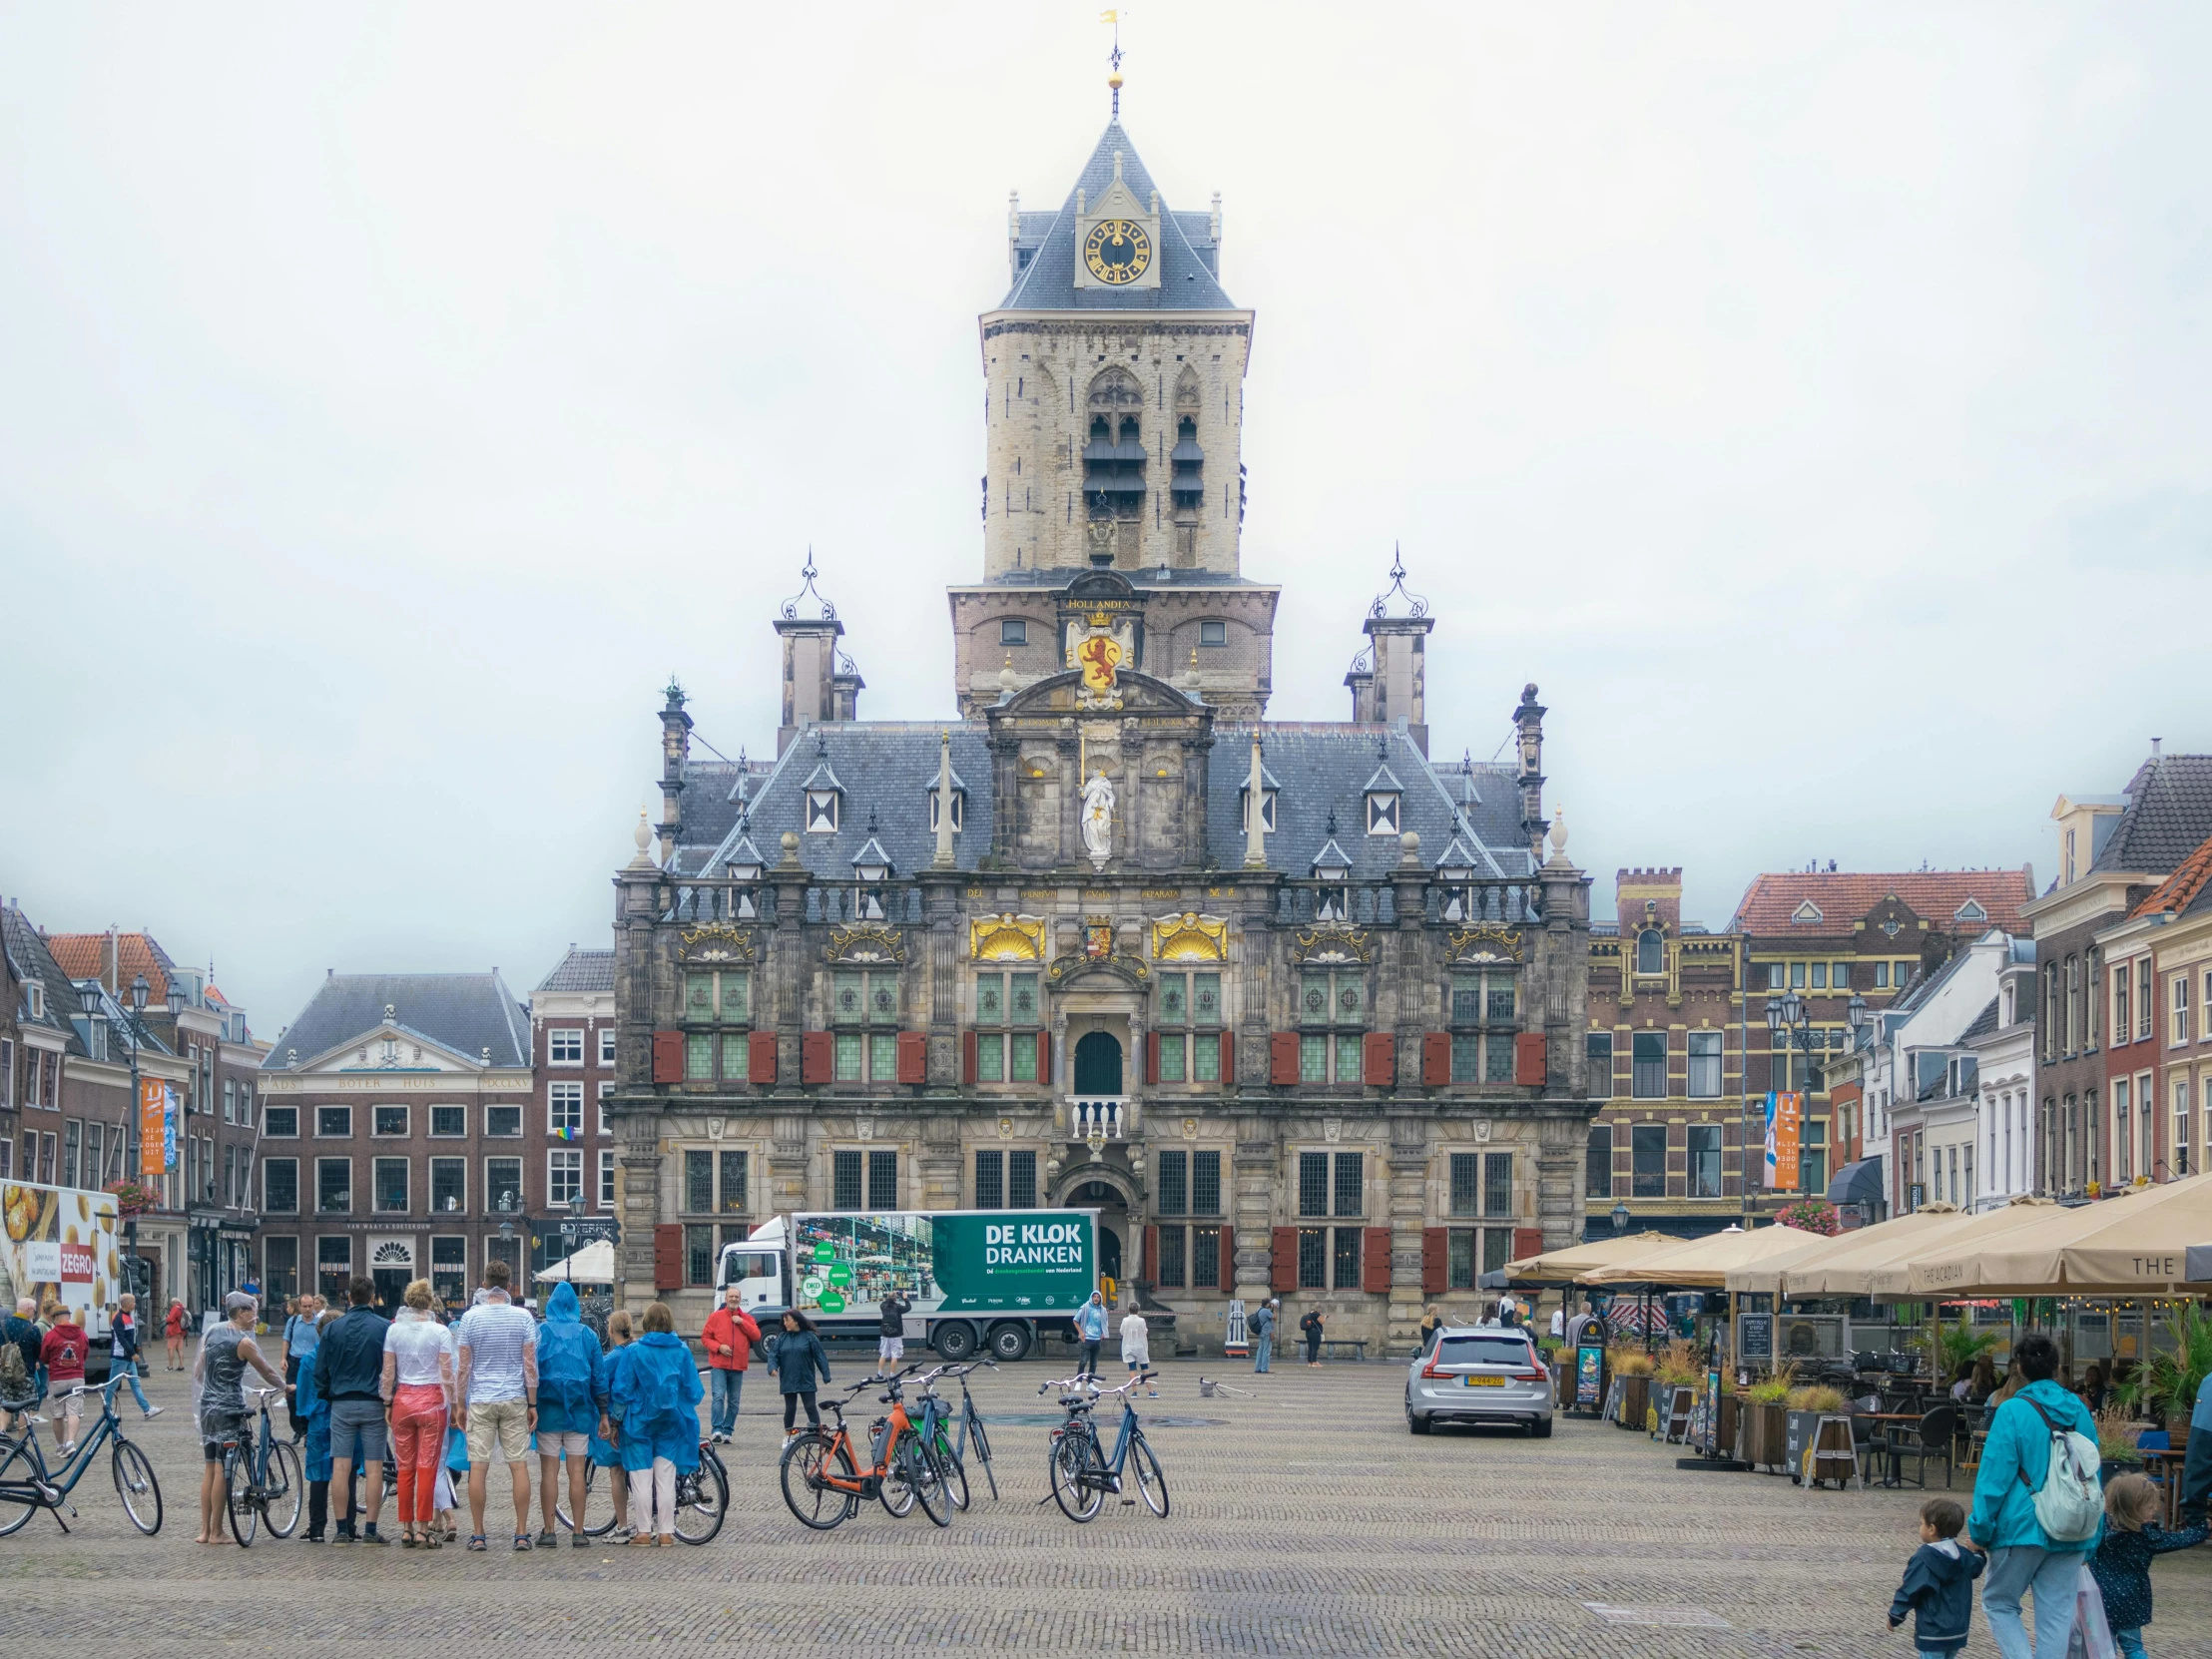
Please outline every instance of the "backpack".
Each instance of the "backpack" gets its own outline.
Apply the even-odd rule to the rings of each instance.
[[[0,1345],[0,1399],[21,1400],[32,1398],[35,1391],[18,1344],[11,1340]]]
[[[2049,1430],[2049,1452],[2044,1485],[2031,1491],[2037,1523],[2054,1544],[2084,1542],[2095,1535],[2104,1513],[2099,1450],[2094,1440],[2078,1431],[2058,1426],[2037,1401],[2025,1399]],[[2018,1477],[2026,1484],[2024,1469]]]

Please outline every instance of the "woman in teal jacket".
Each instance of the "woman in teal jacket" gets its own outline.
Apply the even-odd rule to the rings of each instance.
[[[2051,1339],[2038,1333],[2024,1338],[2013,1352],[2026,1383],[1994,1414],[1977,1471],[1968,1531],[1972,1545],[1990,1552],[1990,1567],[1984,1583],[1983,1606],[2002,1659],[2030,1659],[2030,1648],[2020,1612],[2021,1595],[2033,1591],[2036,1655],[2064,1655],[2071,1637],[2081,1568],[2102,1534],[2075,1541],[2051,1540],[2037,1521],[2033,1499],[2047,1474],[2052,1428],[2096,1436],[2095,1421],[2081,1400],[2054,1381],[2058,1352]]]
[[[630,1523],[637,1531],[632,1544],[673,1546],[676,1474],[698,1469],[700,1434],[698,1407],[705,1392],[689,1349],[674,1333],[673,1314],[666,1304],[655,1302],[645,1310],[641,1339],[621,1351],[609,1377],[612,1405],[620,1423],[619,1452],[630,1477]]]

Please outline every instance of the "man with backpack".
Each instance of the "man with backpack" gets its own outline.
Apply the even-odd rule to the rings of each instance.
[[[2002,1659],[2030,1659],[2031,1650],[2021,1615],[2021,1596],[2033,1593],[2035,1636],[2032,1652],[2044,1659],[2064,1659],[2072,1633],[2082,1566],[2102,1535],[2103,1511],[2094,1419],[2079,1398],[2054,1381],[2060,1357],[2051,1338],[2038,1333],[2023,1338],[2012,1353],[2026,1382],[1993,1416],[1976,1476],[1969,1530],[1970,1541],[1989,1552],[1990,1565],[1983,1586],[1983,1606]]]

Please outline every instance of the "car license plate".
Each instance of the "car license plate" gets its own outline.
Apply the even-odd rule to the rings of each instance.
[[[1504,1379],[1496,1376],[1484,1376],[1470,1375],[1463,1379],[1465,1385],[1481,1387],[1503,1387]]]

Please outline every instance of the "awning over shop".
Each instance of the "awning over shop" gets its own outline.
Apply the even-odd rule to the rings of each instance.
[[[2040,1207],[2032,1225],[1944,1239],[1942,1249],[1914,1256],[1903,1293],[1923,1297],[2071,1294],[2117,1296],[2165,1292],[2192,1283],[2188,1251],[2212,1233],[2212,1175],[2198,1175],[2076,1208]],[[1975,1221],[1991,1223],[2011,1212],[1999,1211]]]
[[[1895,1252],[1936,1226],[1956,1221],[1959,1215],[1949,1204],[1936,1204],[1883,1223],[1832,1236],[1809,1235],[1800,1250],[1771,1257],[1728,1273],[1725,1283],[1729,1293],[1763,1293],[1786,1297],[1820,1294],[1857,1294],[1812,1292],[1803,1288],[1832,1263],[1863,1260],[1875,1254]]]
[[[613,1243],[602,1240],[584,1246],[570,1256],[550,1265],[535,1276],[539,1282],[569,1282],[593,1284],[612,1284],[614,1280],[615,1252]]]
[[[1674,1244],[1672,1248],[1582,1274],[1578,1283],[1606,1286],[1645,1284],[1721,1289],[1730,1272],[1803,1249],[1811,1235],[1799,1229],[1773,1226],[1749,1231],[1736,1227],[1698,1239]]]
[[[1882,1157],[1877,1157],[1850,1162],[1839,1169],[1830,1183],[1826,1196],[1829,1204],[1879,1207],[1885,1199]]]
[[[1572,1283],[1581,1273],[1648,1255],[1683,1242],[1673,1236],[1649,1231],[1592,1242],[1580,1243],[1507,1264],[1505,1274],[1516,1283]]]
[[[1976,1215],[1962,1214],[1946,1204],[1932,1204],[1888,1224],[1849,1235],[1851,1247],[1801,1265],[1790,1277],[1785,1293],[1792,1297],[1898,1298],[1905,1295],[1909,1264],[1961,1238],[1984,1236],[2035,1223],[2039,1216],[2057,1213],[2057,1205],[2046,1199],[2021,1199],[1999,1210]],[[1925,1218],[1915,1228],[1898,1228],[1897,1222]]]

